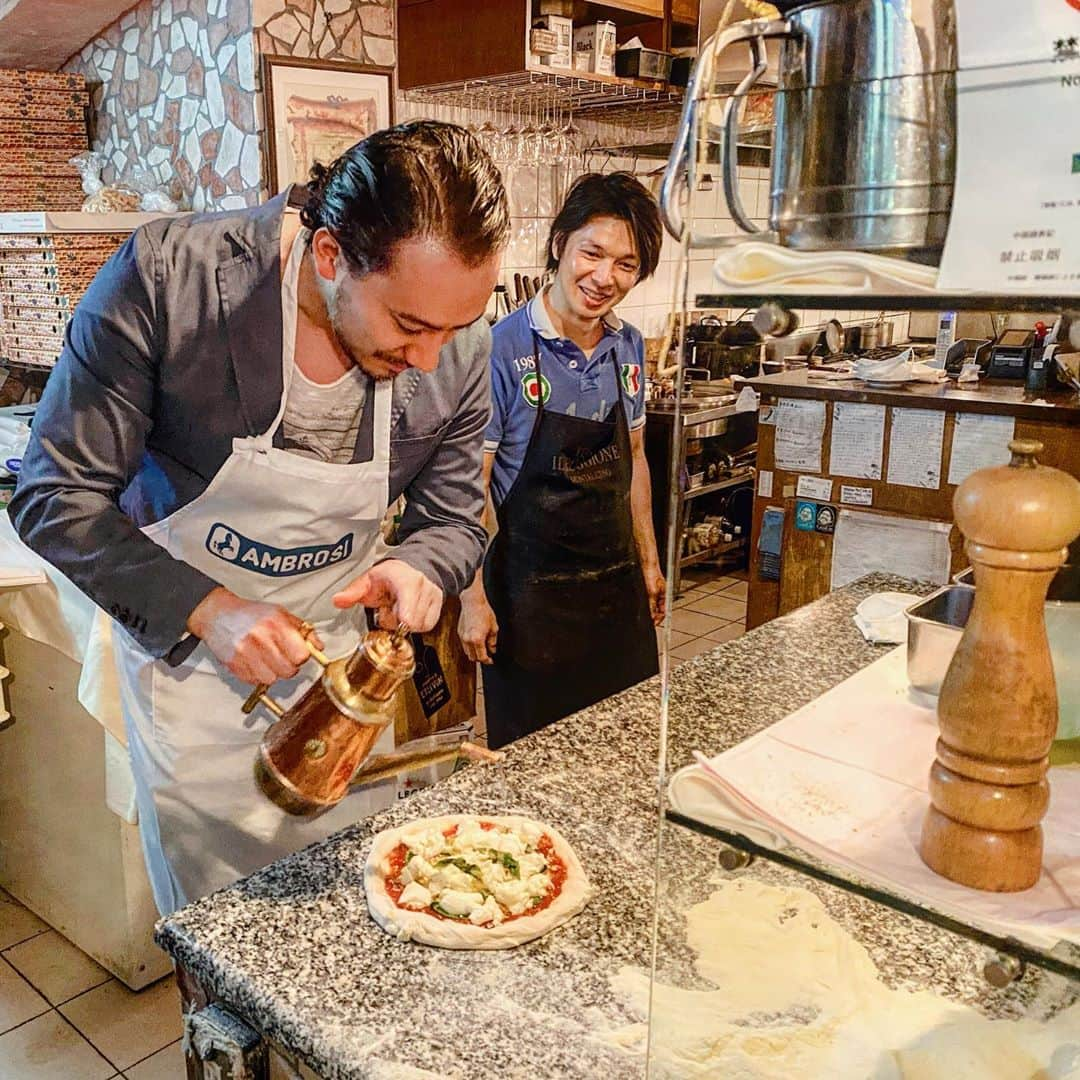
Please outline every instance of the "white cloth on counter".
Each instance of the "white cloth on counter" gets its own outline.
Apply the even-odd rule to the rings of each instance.
[[[134,825],[138,821],[134,801],[134,786],[121,711],[115,663],[112,650],[112,620],[58,570],[21,543],[7,514],[0,512],[0,620],[17,633],[55,649],[81,666],[78,694],[79,704],[105,728],[106,805],[124,820]]]
[[[746,240],[733,247],[723,249],[713,265],[714,279],[721,288],[740,290],[766,287],[781,294],[785,291],[798,292],[825,287],[830,293],[844,294],[883,291],[923,294],[936,288],[937,269],[902,260],[867,253],[838,251],[818,252],[800,252],[767,242]]]
[[[881,592],[867,597],[857,607],[854,616],[854,622],[867,641],[873,644],[903,644],[907,642],[908,622],[905,612],[908,608],[922,599],[919,595],[897,592]]]
[[[961,384],[974,383],[978,383],[981,375],[981,365],[977,362],[963,363],[957,382]]]
[[[7,416],[0,416],[0,459],[5,459],[13,457],[22,458],[29,440],[30,429],[26,422]]]
[[[740,808],[738,798],[717,781],[701,762],[701,755],[694,753],[700,759],[698,764],[686,766],[675,773],[668,787],[669,802],[672,809],[694,820],[745,836],[762,847],[778,851],[789,845],[780,832],[767,827],[755,819],[752,809]]]
[[[761,395],[750,386],[745,386],[740,390],[735,403],[735,413],[750,412],[755,412],[758,410]]]
[[[0,513],[0,565],[10,569],[21,568],[34,583],[4,589],[5,582],[0,577],[0,620],[26,637],[50,646],[84,667],[79,689],[79,701],[121,744],[126,742],[112,654],[112,620],[58,570],[21,543],[7,514]],[[89,678],[85,669],[95,667],[98,674]]]
[[[948,374],[944,369],[936,368],[924,363],[913,360],[913,350],[909,348],[901,351],[894,357],[877,360],[861,356],[855,361],[853,371],[856,378],[866,381],[882,383],[918,381],[936,383],[948,381]]]
[[[934,873],[923,863],[918,850],[923,820],[928,806],[927,781],[939,732],[936,712],[911,701],[906,673],[906,648],[900,647],[795,713],[706,763],[716,788],[716,816],[751,816],[761,830],[778,832],[792,844],[855,875],[986,931],[1048,949],[1061,939],[1080,944],[1080,768],[1050,768],[1051,806],[1044,820],[1044,872],[1035,887],[1020,893],[989,893],[962,886]]]

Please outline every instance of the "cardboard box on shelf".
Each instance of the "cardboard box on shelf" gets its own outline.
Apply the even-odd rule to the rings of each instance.
[[[556,36],[556,50],[540,57],[541,64],[554,68],[573,69],[573,23],[571,18],[553,15],[545,15],[534,22],[534,28],[553,32]]]
[[[576,70],[608,75],[614,75],[614,57],[616,45],[616,27],[612,21],[599,21],[574,30],[574,65]]]

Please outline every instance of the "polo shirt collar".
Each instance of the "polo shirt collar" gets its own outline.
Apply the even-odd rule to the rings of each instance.
[[[546,340],[562,340],[562,335],[556,330],[546,306],[543,301],[543,296],[551,286],[547,285],[527,304],[527,313],[530,326],[540,337]],[[602,321],[606,332],[619,333],[623,328],[623,324],[613,311],[605,315]]]

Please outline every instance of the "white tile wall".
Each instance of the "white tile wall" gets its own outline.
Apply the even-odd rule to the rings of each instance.
[[[512,286],[514,272],[532,276],[543,276],[548,233],[556,209],[556,168],[512,168],[506,178],[511,201],[513,233],[504,262],[503,280]],[[663,334],[665,320],[670,309],[678,266],[678,244],[665,234],[660,263],[654,276],[638,285],[618,308],[621,317],[639,327],[647,337]],[[733,235],[738,231],[723,207],[723,198],[720,183],[714,183],[712,190],[694,193],[691,209],[699,229],[708,229],[722,235]],[[741,193],[747,210],[763,227],[767,203],[767,183],[764,170],[746,169],[740,177]],[[712,290],[711,266],[716,253],[709,250],[697,250],[692,253],[690,288],[691,295]],[[632,169],[632,161],[613,159],[605,170]],[[639,173],[646,172],[656,163],[639,166]]]
[[[513,296],[513,276],[515,272],[534,277],[543,275],[548,234],[555,210],[555,168],[545,166],[511,169],[506,177],[511,201],[513,233],[504,262],[503,278]],[[638,327],[646,337],[661,336],[672,301],[679,265],[679,247],[665,232],[660,264],[654,276],[636,286],[619,307],[619,316]],[[698,231],[721,236],[743,235],[728,213],[718,172],[710,189],[693,191],[689,209]],[[769,189],[768,169],[746,166],[739,170],[739,194],[747,213],[759,228],[767,228]],[[694,249],[690,253],[689,292],[691,296],[715,291],[711,269],[719,249]],[[847,324],[870,320],[871,313],[843,310],[799,311],[800,324],[804,327],[822,326],[833,317]],[[894,317],[895,335],[907,336],[906,314]],[[606,170],[632,169],[632,161],[614,159]],[[638,172],[648,171],[651,161]]]

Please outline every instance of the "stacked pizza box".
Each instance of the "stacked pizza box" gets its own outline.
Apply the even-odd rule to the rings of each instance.
[[[128,233],[0,233],[0,360],[51,367],[61,351],[64,330],[70,314],[100,268],[127,238]]]
[[[80,209],[84,196],[78,171],[67,163],[71,157],[88,149],[87,114],[89,95],[85,79],[81,76],[51,72],[0,69],[0,211],[71,211]]]
[[[86,114],[90,99],[84,77],[52,72],[0,69],[0,212],[79,211],[84,198],[78,171],[68,163],[70,158],[88,149]],[[67,317],[96,272],[124,237],[99,234],[44,235],[46,234],[0,234],[0,359],[51,367],[59,353]]]

